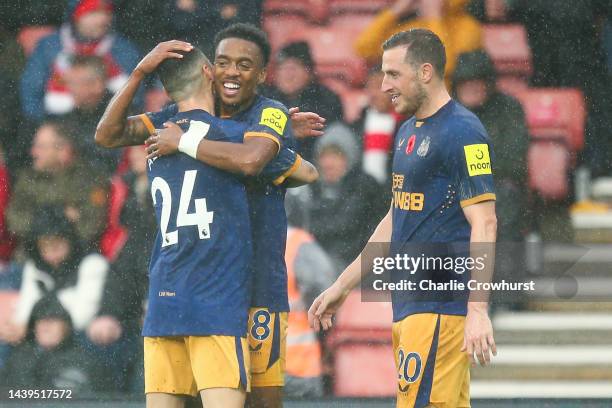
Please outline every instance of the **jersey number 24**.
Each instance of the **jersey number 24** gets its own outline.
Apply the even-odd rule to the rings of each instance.
[[[206,198],[199,198],[194,200],[195,212],[188,213],[189,205],[192,199],[192,195],[195,182],[197,175],[197,170],[187,170],[184,175],[176,221],[176,228],[186,226],[197,226],[200,239],[210,239],[210,225],[213,221],[214,212],[207,210]],[[151,187],[151,192],[154,205],[157,205],[156,196],[158,190],[161,194],[162,201],[160,225],[162,243],[162,247],[178,244],[178,230],[172,231],[168,231],[168,227],[172,210],[172,197],[169,184],[162,177],[155,177],[152,182]]]

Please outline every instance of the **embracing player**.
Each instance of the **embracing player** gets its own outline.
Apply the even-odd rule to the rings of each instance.
[[[287,274],[284,259],[287,231],[287,222],[284,204],[285,188],[280,184],[285,178],[281,177],[273,183],[258,183],[249,186],[248,193],[253,235],[253,269],[254,282],[248,332],[251,357],[252,391],[248,398],[250,407],[282,407],[282,388],[284,384],[284,373],[286,342],[287,314],[289,310],[287,290]],[[261,96],[256,93],[257,86],[264,82],[270,54],[270,45],[264,32],[252,25],[235,24],[219,32],[215,39],[215,58],[214,65],[215,87],[221,117],[249,124],[245,137],[259,136],[262,146],[267,140],[269,149],[264,157],[272,157],[278,149],[277,144],[292,146],[294,142],[290,126],[287,126],[288,113],[285,107],[278,102]],[[152,156],[172,154],[185,139],[191,139],[196,133],[190,131],[185,134],[176,126],[171,126],[148,140]],[[214,143],[204,139],[198,144],[197,159],[216,166],[230,166],[234,159],[230,144]],[[174,112],[172,107],[152,116],[158,120],[165,115],[170,115]]]
[[[465,243],[464,247],[476,247],[475,243],[494,243],[496,238],[495,198],[491,167],[492,152],[486,131],[476,116],[450,98],[444,84],[445,51],[441,40],[430,30],[416,29],[396,34],[383,44],[382,70],[384,74],[382,90],[389,94],[397,112],[412,117],[397,132],[393,163],[393,201],[389,212],[378,225],[369,242],[390,242],[391,250],[386,255],[393,256],[410,245]],[[496,354],[492,328],[488,314],[486,294],[473,292],[462,299],[440,299],[423,297],[423,293],[393,291],[392,295],[393,315],[393,341],[398,377],[397,407],[469,407],[469,364],[476,357],[483,366],[490,361],[490,353]],[[333,316],[348,294],[361,280],[360,262],[365,251],[340,275],[336,282],[315,300],[309,311],[309,319],[315,328],[330,329]],[[488,262],[481,277],[472,272],[472,278],[486,280],[493,266]],[[433,280],[441,276],[424,269],[418,279]]]

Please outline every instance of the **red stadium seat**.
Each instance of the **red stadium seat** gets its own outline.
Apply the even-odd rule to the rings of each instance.
[[[26,56],[30,55],[33,51],[37,44],[40,39],[50,34],[56,30],[56,28],[52,26],[28,26],[21,29],[17,36],[17,40],[23,49]]]
[[[16,290],[0,290],[0,326],[1,326],[9,322],[15,314],[15,310],[19,296],[19,292]]]
[[[277,51],[284,45],[290,41],[289,38],[290,34],[294,31],[301,31],[306,27],[307,23],[303,17],[296,15],[267,15],[269,16],[264,16],[263,27],[268,35],[273,52]]]
[[[346,343],[336,348],[334,354],[334,395],[341,397],[389,397],[395,395],[397,386],[397,372],[394,362],[394,356],[391,344],[372,344],[362,343],[358,344]]]
[[[362,86],[367,76],[367,67],[365,61],[356,55],[353,49],[353,41],[370,21],[370,16],[352,15],[333,17],[328,26],[314,26],[310,25],[297,29],[293,27],[287,27],[283,43],[276,46],[281,46],[290,42],[303,40],[309,43],[317,68],[317,72],[321,78],[328,77],[340,78],[346,81],[354,87]]]
[[[108,211],[108,216],[107,227],[100,240],[100,248],[101,252],[108,260],[113,262],[125,244],[128,238],[128,232],[120,223],[120,218],[121,212],[127,198],[129,191],[127,186],[120,177],[114,176],[111,183]]]
[[[337,313],[333,331],[327,336],[327,345],[332,348],[348,342],[387,343],[391,343],[391,336],[392,314],[391,304],[389,299],[381,299],[381,301],[374,301],[373,297],[364,292],[367,301],[362,301],[362,292],[357,290],[350,293],[342,308]]]
[[[368,98],[366,92],[361,88],[353,88],[348,86],[342,81],[333,78],[323,79],[323,83],[337,94],[341,99],[343,106],[343,114],[345,122],[352,123],[359,118],[363,109],[368,103]]]
[[[528,153],[529,185],[531,189],[538,193],[538,195],[547,200],[563,200],[568,196],[569,190],[569,184],[568,179],[570,164],[570,154],[564,143],[553,140],[536,140],[531,143]]]
[[[584,98],[579,90],[570,88],[532,88],[516,94],[524,108],[530,134],[537,138],[551,139],[549,138],[563,138],[572,152],[581,150],[584,144],[584,134],[586,114]]]
[[[331,13],[335,15],[346,13],[362,13],[375,14],[394,3],[394,0],[329,0],[330,4]]]
[[[528,77],[532,74],[531,51],[527,41],[527,35],[523,26],[516,24],[490,24],[484,26],[484,45],[487,52],[491,57],[498,73],[520,75]]]
[[[164,89],[159,88],[155,88],[148,91],[145,95],[145,110],[148,112],[155,112],[161,110],[170,100],[167,94]]]
[[[502,76],[497,79],[496,84],[497,87],[500,91],[510,95],[515,96],[521,92],[526,91],[529,85],[527,80],[523,77],[511,75]]]

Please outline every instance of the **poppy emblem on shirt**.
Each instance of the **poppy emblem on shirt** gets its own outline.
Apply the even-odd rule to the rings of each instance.
[[[416,141],[416,135],[414,134],[412,135],[411,135],[409,139],[406,147],[405,152],[408,156],[410,154],[413,152]]]

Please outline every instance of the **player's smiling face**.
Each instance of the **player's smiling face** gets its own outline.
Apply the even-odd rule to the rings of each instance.
[[[413,65],[406,61],[406,47],[396,47],[384,51],[382,59],[382,70],[384,74],[381,90],[390,95],[393,106],[398,113],[410,116],[414,115],[415,113],[422,104],[426,97],[426,91],[419,79],[417,70]]]
[[[265,81],[265,69],[260,49],[255,43],[237,38],[227,38],[220,42],[216,50],[214,68],[214,77],[216,94],[221,100],[224,113],[232,113],[250,104],[255,96],[257,86]]]

